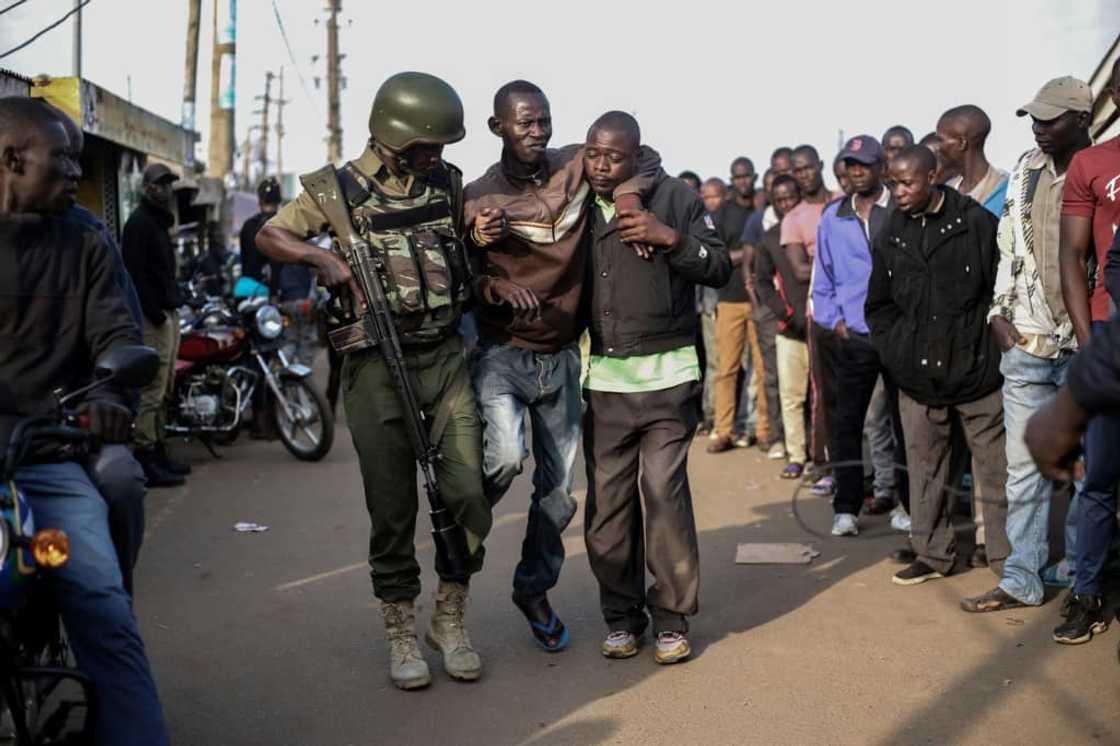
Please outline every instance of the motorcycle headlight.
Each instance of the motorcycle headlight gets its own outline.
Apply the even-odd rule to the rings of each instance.
[[[265,305],[258,310],[255,316],[255,319],[258,331],[263,338],[268,339],[274,339],[280,336],[284,327],[282,315],[275,305]]]

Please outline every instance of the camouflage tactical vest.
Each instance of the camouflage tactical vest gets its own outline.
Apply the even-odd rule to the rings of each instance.
[[[464,303],[468,300],[470,286],[464,246],[457,233],[456,223],[462,208],[461,174],[451,166],[439,170],[424,182],[417,181],[412,195],[403,198],[389,197],[380,191],[375,180],[366,178],[351,162],[337,172],[356,229],[382,259],[385,267],[382,283],[402,341],[409,344],[438,341],[456,332]]]

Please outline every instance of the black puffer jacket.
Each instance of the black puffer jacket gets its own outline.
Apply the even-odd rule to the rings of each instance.
[[[996,242],[997,219],[974,200],[950,188],[938,187],[945,200],[939,212],[915,218],[893,210],[873,246],[873,264],[865,310],[874,345],[892,376],[905,393],[927,406],[944,406],[975,401],[998,389],[1003,381],[999,372],[1000,352],[986,321],[992,298],[999,253]]]
[[[591,292],[590,325],[592,354],[614,357],[624,357],[666,352],[694,343],[696,330],[695,284],[721,288],[728,280],[732,272],[729,255],[699,197],[681,180],[664,176],[644,201],[646,209],[679,233],[678,245],[667,251],[660,251],[648,260],[640,258],[619,238],[616,218],[607,222],[597,206],[591,205],[592,254],[589,264]]]

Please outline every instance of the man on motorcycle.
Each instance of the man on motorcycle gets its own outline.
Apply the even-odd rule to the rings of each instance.
[[[0,262],[6,269],[0,276],[0,395],[0,447],[7,447],[15,423],[27,416],[49,412],[55,405],[55,390],[74,390],[92,378],[94,360],[115,346],[140,343],[112,267],[110,256],[97,233],[60,217],[74,202],[80,170],[72,155],[66,129],[56,113],[38,99],[0,98]],[[46,577],[53,600],[60,612],[80,670],[92,680],[97,696],[95,731],[99,744],[167,744],[168,738],[156,689],[110,537],[105,503],[80,463],[61,460],[59,452],[41,448],[15,475],[16,486],[27,495],[39,528],[59,528],[69,535],[72,560]],[[80,404],[77,410],[89,418],[90,429],[108,443],[128,440],[132,421],[125,393],[105,385]]]

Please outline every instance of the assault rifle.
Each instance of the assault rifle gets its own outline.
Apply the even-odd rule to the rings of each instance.
[[[434,544],[441,564],[449,570],[452,580],[467,581],[469,553],[463,528],[454,522],[444,503],[434,467],[441,457],[437,446],[430,441],[427,419],[418,402],[405,364],[398,332],[384,292],[382,278],[386,270],[383,259],[356,230],[335,169],[328,166],[300,179],[303,186],[319,205],[337,238],[339,248],[366,300],[366,311],[359,311],[357,299],[351,299],[351,310],[358,320],[348,329],[341,330],[345,338],[367,340],[379,348],[390,372],[420,469],[429,506]]]

